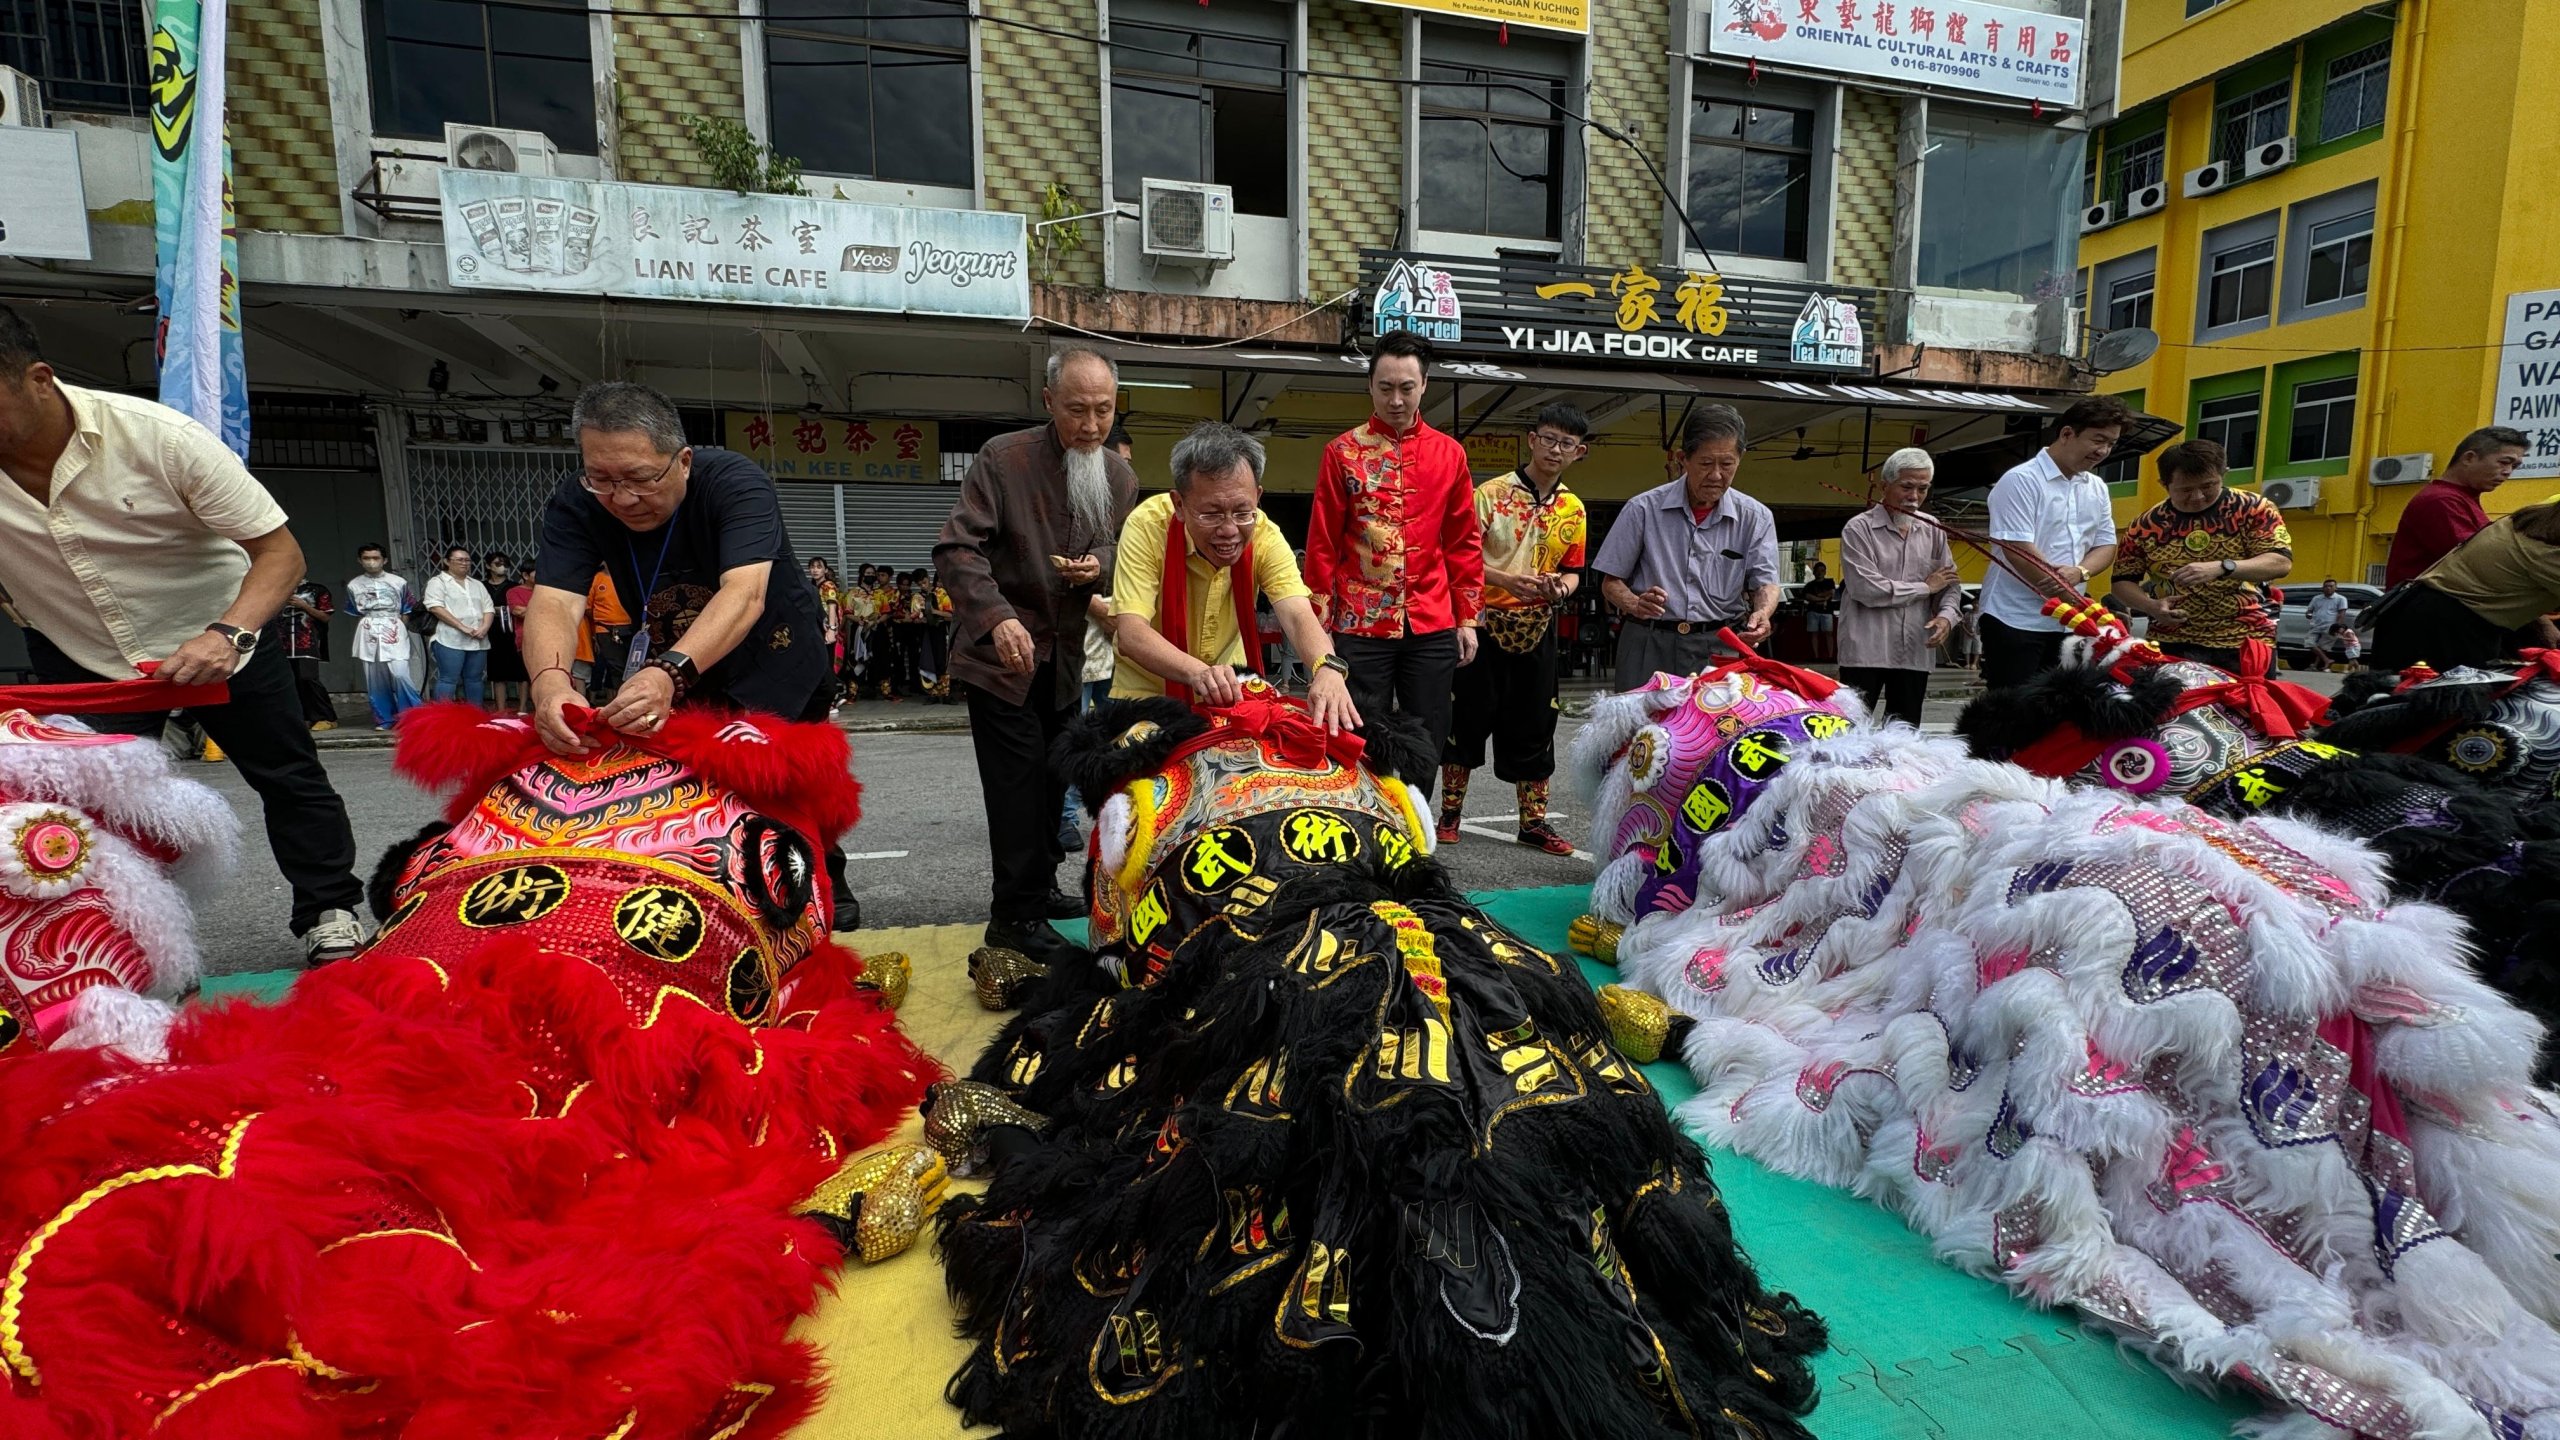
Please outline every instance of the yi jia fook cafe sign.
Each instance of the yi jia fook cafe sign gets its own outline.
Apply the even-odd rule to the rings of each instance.
[[[439,178],[448,281],[457,287],[820,308],[1027,322],[1031,311],[1025,218],[1013,213],[904,207],[787,196],[560,179],[447,167]]]
[[[1707,0],[1706,43],[1714,54],[1793,67],[1870,76],[2072,108],[2079,106],[2084,26],[2078,18],[1959,0],[1919,5],[1888,0]]]

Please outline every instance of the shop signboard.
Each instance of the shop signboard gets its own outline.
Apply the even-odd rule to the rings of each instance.
[[[937,421],[890,417],[732,410],[723,413],[723,434],[725,447],[753,458],[780,482],[939,484],[941,480],[941,455]]]
[[[448,280],[457,287],[864,311],[1028,322],[1031,302],[1024,216],[1015,213],[906,207],[766,194],[586,181],[447,167],[439,178]]]
[[[2513,293],[2508,296],[2498,383],[2491,423],[2521,429],[2529,439],[2527,455],[2514,473],[2519,479],[2560,477],[2560,289]]]
[[[1514,25],[1581,34],[1589,33],[1591,0],[1373,0],[1391,8],[1408,9],[1502,25]]]
[[[2085,26],[2081,18],[1966,0],[1897,4],[1892,0],[1706,0],[1702,18],[1709,51],[1744,61],[1874,77],[2074,109],[2080,104]]]
[[[1494,356],[1542,364],[1635,363],[1658,369],[1724,368],[1835,373],[1868,369],[1876,315],[1873,291],[1727,276],[1709,269],[1672,269],[1636,260],[1614,268],[1367,250],[1361,259],[1370,333],[1409,329],[1433,341],[1436,350],[1450,357]]]
[[[18,126],[0,127],[0,256],[88,260],[92,254],[76,131]]]

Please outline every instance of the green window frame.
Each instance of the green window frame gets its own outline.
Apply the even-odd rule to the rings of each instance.
[[[2209,160],[2238,164],[2252,149],[2282,135],[2299,133],[2295,118],[2300,89],[2295,83],[2295,52],[2289,46],[2224,75],[2216,83]],[[2281,103],[2284,126],[2274,125],[2274,110]]]
[[[2226,477],[2227,485],[2253,486],[2265,461],[2269,434],[2265,398],[2266,371],[2261,368],[2196,379],[2189,387],[2188,439],[2213,439],[2233,450],[2233,438],[2244,431],[2249,436],[2250,464],[2235,464]],[[2256,403],[2255,411],[2248,411],[2235,403],[2244,397]]]
[[[2324,142],[2318,139],[2327,98],[2328,74],[2333,64],[2376,46],[2392,47],[2396,28],[2388,17],[2360,16],[2312,35],[2303,44],[2298,125],[2297,164],[2341,153],[2381,138],[2387,128],[2387,95],[2382,120]],[[2387,71],[2386,84],[2397,84],[2401,77]]]
[[[2105,126],[2091,150],[2091,179],[2096,197],[2122,205],[2138,179],[2144,184],[2163,183],[2172,178],[2166,170],[2165,135],[2168,117],[2165,105],[2155,105]],[[2137,162],[2141,173],[2130,176],[2125,172],[2128,159]]]
[[[2351,474],[2354,444],[2350,443],[2349,454],[2316,460],[2296,462],[2289,460],[2297,387],[2359,376],[2361,352],[2349,351],[2283,363],[2274,368],[2265,403],[2266,422],[2261,443],[2261,472],[2267,479]],[[2359,420],[2364,396],[2359,389],[2356,399]]]

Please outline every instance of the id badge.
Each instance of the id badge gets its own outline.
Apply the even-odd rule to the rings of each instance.
[[[630,644],[625,670],[626,676],[635,675],[648,664],[650,653],[650,637],[646,626],[635,631]]]

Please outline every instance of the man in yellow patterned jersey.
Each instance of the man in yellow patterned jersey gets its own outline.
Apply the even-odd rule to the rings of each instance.
[[[1561,483],[1564,472],[1587,453],[1588,420],[1580,410],[1560,402],[1542,408],[1527,437],[1527,454],[1518,470],[1485,482],[1475,490],[1474,503],[1483,538],[1485,586],[1484,607],[1474,624],[1483,633],[1476,660],[1455,674],[1453,725],[1445,751],[1437,835],[1442,844],[1457,840],[1470,773],[1484,762],[1489,737],[1497,778],[1514,783],[1517,792],[1519,841],[1557,855],[1571,855],[1573,846],[1548,823],[1547,807],[1558,712],[1558,650],[1555,617],[1579,586],[1589,525],[1584,503]]]

